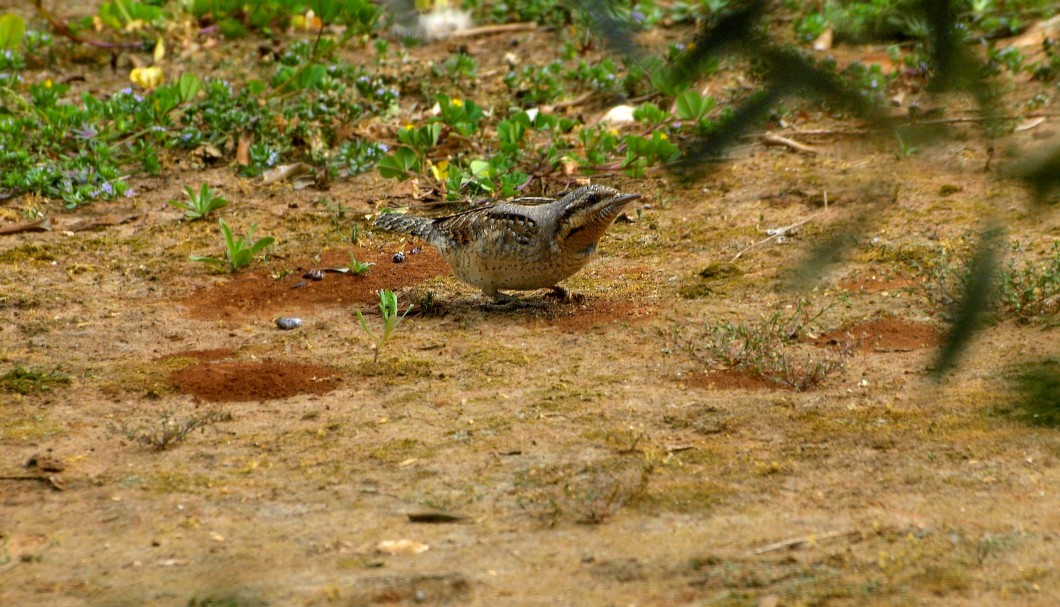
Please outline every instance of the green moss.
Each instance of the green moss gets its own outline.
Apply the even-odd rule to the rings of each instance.
[[[14,264],[27,261],[48,262],[56,260],[56,257],[53,251],[55,247],[51,245],[40,245],[32,243],[19,246],[0,253],[0,263],[7,264]]]
[[[730,491],[721,486],[710,481],[692,480],[676,480],[671,482],[653,482],[648,484],[647,489],[637,496],[631,505],[646,514],[657,514],[661,512],[682,513],[696,513],[710,510],[719,505]]]
[[[17,367],[0,376],[0,390],[24,395],[35,393],[51,391],[56,385],[67,385],[71,383],[70,377],[56,370],[48,372],[21,367]]]
[[[1056,428],[1060,426],[1060,360],[1053,358],[1046,359],[1023,364],[1009,369],[1009,376],[1015,384],[1016,392],[1010,411],[1017,419],[1029,424]]]
[[[63,425],[42,416],[32,416],[0,421],[0,439],[16,442],[33,442],[56,436],[61,435],[65,429]]]
[[[701,299],[726,293],[733,280],[743,275],[743,271],[733,264],[729,263],[717,262],[709,265],[697,273],[697,278],[687,281],[679,287],[679,295],[685,299]]]
[[[369,378],[382,378],[388,383],[399,383],[395,380],[402,378],[429,378],[431,374],[430,364],[427,360],[407,358],[391,358],[377,362],[369,361],[364,362],[354,367],[354,373],[360,377]]]
[[[709,280],[721,280],[736,277],[742,275],[743,271],[734,264],[730,263],[716,262],[709,265],[698,273],[699,277]]]
[[[415,438],[403,438],[388,441],[368,453],[369,457],[376,460],[388,463],[399,463],[414,458],[419,459],[429,457],[433,454],[434,449],[425,445]]]
[[[148,488],[161,493],[188,493],[198,490],[210,488],[214,485],[210,477],[203,475],[189,475],[176,471],[168,470],[145,480]]]

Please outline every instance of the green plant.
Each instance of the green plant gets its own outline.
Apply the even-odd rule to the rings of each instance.
[[[24,20],[21,16],[13,14],[5,14],[0,17],[0,49],[11,50],[18,48],[21,44],[26,31],[26,25]]]
[[[378,294],[380,299],[379,309],[383,324],[383,330],[378,336],[370,330],[366,321],[360,310],[356,311],[361,327],[375,343],[372,347],[373,353],[373,362],[377,362],[380,351],[400,323],[411,310],[413,306],[409,306],[404,313],[399,316],[396,294],[388,290],[380,290]]]
[[[1060,309],[1060,239],[1053,242],[1051,255],[1039,264],[1025,258],[1024,252],[1018,244],[1013,244],[1012,255],[998,270],[996,304],[1001,314],[1013,317],[1021,321],[1027,321],[1034,318],[1055,319]],[[1022,257],[1025,261],[1019,265],[1014,261]]]
[[[349,270],[353,275],[358,276],[366,274],[370,271],[371,266],[376,265],[371,262],[359,262],[351,251],[350,256],[350,261]]]
[[[124,424],[115,428],[130,440],[152,449],[160,451],[167,449],[185,440],[189,434],[196,430],[205,431],[205,428],[219,422],[232,420],[231,414],[217,411],[209,411],[178,421],[171,410],[162,413],[158,425],[153,427],[141,426],[131,426]]]
[[[254,256],[275,242],[274,237],[263,237],[256,240],[252,239],[257,228],[256,224],[251,226],[246,236],[236,238],[224,219],[219,219],[219,225],[224,238],[226,249],[225,259],[200,256],[191,256],[191,260],[222,266],[228,264],[230,271],[234,272],[250,264]]]
[[[727,323],[707,324],[704,331],[681,343],[678,332],[674,334],[675,342],[697,360],[706,365],[735,369],[797,391],[805,391],[818,385],[829,376],[843,368],[844,359],[853,353],[854,342],[843,343],[838,350],[826,351],[797,342],[810,326],[826,312],[827,308],[810,315],[801,302],[789,316],[777,312],[757,323]]]
[[[41,370],[22,367],[16,367],[0,376],[0,390],[25,395],[38,392],[48,392],[56,385],[67,385],[71,382],[70,377],[56,370],[48,372]]]
[[[184,189],[189,199],[187,202],[176,200],[172,200],[170,204],[185,211],[185,218],[192,220],[204,219],[213,211],[227,206],[228,202],[224,197],[211,190],[208,185],[204,183],[197,194],[190,186],[185,186]]]
[[[1050,255],[1040,262],[1028,259],[1022,246],[1014,241],[1011,245],[1011,254],[993,270],[992,281],[994,286],[989,301],[995,320],[1013,319],[1019,322],[1028,322],[1038,319],[1053,323],[1060,308],[1060,241],[1053,240]],[[970,278],[970,261],[953,255],[949,250],[944,248],[939,251],[937,258],[921,264],[914,264],[924,275],[923,290],[930,303],[948,313],[966,287]]]

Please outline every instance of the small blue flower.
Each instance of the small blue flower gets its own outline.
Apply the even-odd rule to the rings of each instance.
[[[113,196],[115,192],[113,185],[109,182],[104,182],[101,186],[101,190],[105,195],[109,196]]]
[[[676,49],[677,50],[681,52],[682,52],[686,50],[686,46],[684,43],[678,42],[674,45]]]
[[[646,17],[643,12],[638,9],[636,9],[631,12],[631,17],[632,21],[636,23],[640,23],[644,21]]]
[[[387,144],[383,143],[379,143],[378,145],[378,149],[382,151],[381,152],[385,153],[389,151],[389,148]]]

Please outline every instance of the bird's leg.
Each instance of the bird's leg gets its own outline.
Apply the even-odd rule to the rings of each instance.
[[[487,288],[483,289],[483,293],[487,296],[493,299],[493,303],[509,303],[517,299],[516,297],[503,293],[495,288]]]
[[[549,287],[550,293],[546,294],[545,297],[554,297],[563,303],[571,303],[580,304],[585,301],[585,295],[580,293],[573,293],[567,289],[557,285]]]
[[[558,299],[563,302],[570,301],[572,298],[571,292],[567,289],[558,285],[554,285],[550,287],[549,286],[550,292],[546,297],[550,296]]]

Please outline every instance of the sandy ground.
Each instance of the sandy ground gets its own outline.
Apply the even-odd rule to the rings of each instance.
[[[734,151],[734,160],[688,183],[660,174],[645,180],[603,180],[643,195],[642,207],[604,236],[597,261],[564,284],[584,297],[565,303],[532,291],[518,308],[498,308],[453,278],[433,249],[365,228],[355,249],[343,240],[354,222],[375,210],[393,185],[372,174],[337,183],[327,192],[258,185],[225,168],[135,180],[138,197],[55,215],[53,232],[0,237],[0,372],[19,366],[62,371],[72,382],[38,394],[0,394],[0,605],[156,605],[1060,605],[1060,434],[1005,416],[1013,395],[1002,369],[1011,364],[1057,354],[1056,329],[1004,320],[981,331],[958,369],[936,384],[927,373],[945,326],[943,312],[925,297],[921,275],[906,260],[956,248],[994,216],[1034,255],[1045,256],[1060,234],[1056,213],[1034,211],[1024,188],[985,166],[988,145],[969,127],[965,137],[900,159],[893,144],[839,134],[815,137],[816,157],[753,142]],[[792,348],[811,358],[826,357],[846,338],[859,340],[843,369],[802,393],[702,363],[683,348],[707,339],[706,323],[751,322],[795,308],[800,296],[777,286],[802,256],[880,200],[867,229],[846,256],[803,293],[814,310],[829,308]],[[164,203],[205,180],[234,203],[222,213],[232,223],[278,237],[277,255],[235,275],[216,272],[187,256],[219,252],[215,223],[189,223]],[[414,309],[375,361],[353,310],[373,311],[378,288],[394,289]],[[135,439],[160,429],[166,419],[207,423],[163,451]],[[377,264],[362,278],[327,272],[319,282],[301,278],[305,270],[343,266],[351,253]],[[770,229],[808,220],[790,237],[748,248]],[[129,223],[69,232],[79,220],[134,217]],[[734,273],[719,279],[698,274],[741,253]],[[1054,119],[1005,143],[1030,146]],[[327,198],[350,210],[340,222],[316,204]],[[305,324],[289,333],[273,325],[277,316],[298,316]],[[837,126],[819,114],[801,120],[804,130]]]

